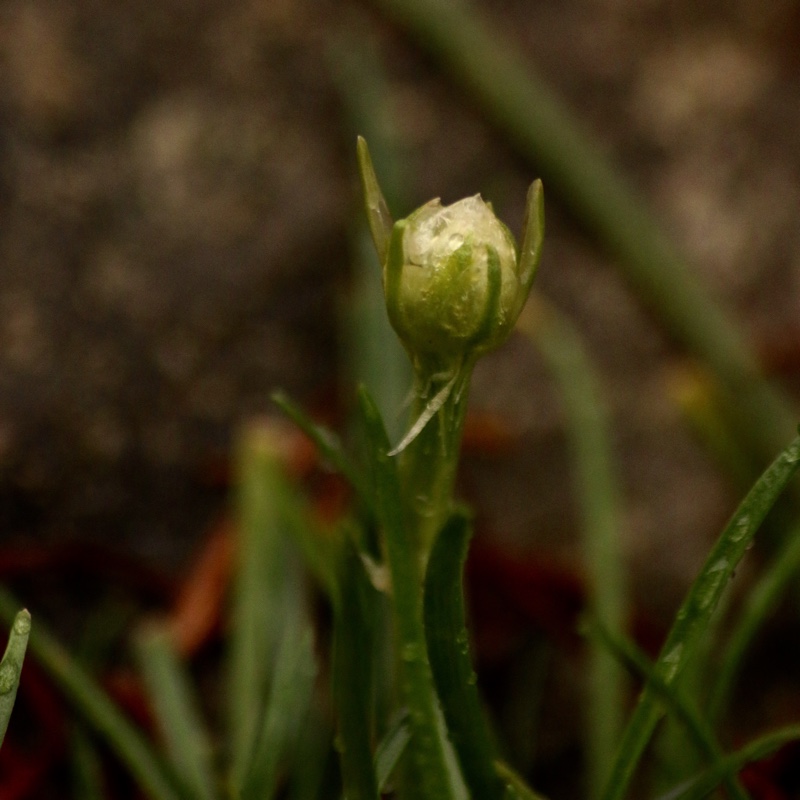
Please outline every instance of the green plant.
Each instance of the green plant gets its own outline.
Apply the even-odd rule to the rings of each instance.
[[[350,483],[354,498],[349,512],[331,526],[317,521],[285,465],[283,429],[273,424],[250,427],[239,451],[237,488],[238,556],[233,582],[226,667],[217,684],[225,711],[225,732],[215,738],[207,729],[201,700],[166,626],[157,621],[141,627],[134,646],[160,736],[160,749],[127,718],[83,668],[38,623],[30,647],[90,728],[113,750],[148,796],[161,800],[291,797],[300,800],[328,797],[375,800],[388,791],[398,798],[530,800],[540,797],[502,756],[502,748],[481,700],[474,671],[464,601],[463,571],[471,534],[470,515],[453,496],[471,372],[478,358],[504,341],[516,324],[540,347],[561,388],[570,421],[590,569],[587,629],[593,650],[588,729],[589,793],[604,800],[622,800],[660,721],[667,716],[680,727],[680,745],[696,755],[697,770],[685,776],[665,797],[703,797],[720,785],[736,800],[748,796],[736,776],[744,764],[800,737],[800,725],[774,731],[729,754],[718,728],[745,646],[798,565],[797,545],[784,545],[721,656],[722,686],[709,694],[696,689],[709,663],[703,641],[715,634],[714,616],[731,578],[760,525],[800,466],[800,436],[790,443],[760,477],[725,527],[679,610],[659,655],[652,663],[624,634],[625,600],[616,538],[616,492],[599,393],[580,340],[568,322],[539,298],[521,316],[541,254],[544,220],[541,183],[531,185],[520,249],[489,207],[476,197],[444,208],[435,200],[395,224],[391,218],[364,140],[359,141],[359,162],[370,230],[381,266],[387,311],[413,366],[413,400],[408,431],[394,447],[369,390],[358,391],[360,457],[280,394],[274,399],[314,442],[322,459]],[[330,649],[325,655],[309,599],[311,581],[330,608]],[[624,725],[625,668],[644,683],[639,701]],[[17,675],[27,636],[26,616],[17,616],[10,646]],[[9,620],[19,604],[2,590],[0,615]],[[101,787],[88,768],[83,796],[101,796]],[[331,747],[338,753],[338,771],[326,767]],[[91,743],[81,739],[82,762]]]
[[[0,746],[4,739],[15,701],[21,675],[22,668],[31,628],[31,618],[29,612],[23,609],[17,613],[13,620],[6,649],[0,664]]]

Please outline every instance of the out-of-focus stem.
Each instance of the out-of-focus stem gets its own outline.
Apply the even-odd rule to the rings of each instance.
[[[576,491],[581,513],[590,612],[612,631],[622,632],[626,619],[626,589],[620,538],[621,517],[618,508],[618,490],[607,415],[593,369],[579,335],[567,319],[538,296],[534,296],[520,317],[517,325],[541,351],[556,380],[566,413],[568,433],[574,462]],[[613,655],[600,642],[590,641],[589,650],[587,715],[588,787],[590,796],[599,796],[622,729],[625,689],[623,672]]]

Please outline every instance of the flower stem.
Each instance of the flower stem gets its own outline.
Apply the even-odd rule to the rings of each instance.
[[[461,365],[455,376],[427,369],[417,369],[416,397],[412,411],[412,419],[419,420],[437,399],[451,385],[442,405],[402,452],[399,467],[402,490],[409,516],[408,523],[423,571],[435,539],[453,509],[453,494],[473,363]],[[424,379],[420,375],[431,376]]]

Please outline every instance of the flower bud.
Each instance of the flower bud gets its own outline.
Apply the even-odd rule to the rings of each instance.
[[[483,352],[503,342],[517,318],[521,287],[518,274],[516,245],[510,232],[495,216],[491,208],[478,195],[444,207],[435,199],[394,226],[384,273],[384,283],[391,322],[402,340],[411,353],[446,357],[459,356],[469,350]]]
[[[375,176],[365,141],[359,140],[359,160],[371,233],[383,268],[383,283],[389,317],[398,335],[415,363],[437,364],[446,368],[474,359],[502,343],[512,330],[527,298],[539,260],[544,226],[544,217],[541,181],[534,182],[529,190],[522,244],[519,254],[512,234],[496,217],[491,207],[477,195],[446,206],[434,200],[419,208],[408,217],[393,224]]]

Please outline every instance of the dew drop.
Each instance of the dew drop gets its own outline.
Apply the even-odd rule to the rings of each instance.
[[[402,649],[402,659],[407,662],[415,662],[419,657],[419,648],[417,644],[413,643],[406,643]]]
[[[30,615],[26,610],[18,614],[13,625],[15,633],[22,636],[29,634],[31,627],[31,619]]]
[[[0,666],[0,694],[7,694],[13,690],[16,684],[18,676],[18,668],[10,661],[5,661]]]
[[[666,666],[664,673],[664,680],[668,682],[672,680],[677,672],[683,649],[683,644],[679,643],[667,654],[664,656],[663,661]]]
[[[750,519],[749,515],[745,515],[738,520],[730,536],[731,541],[739,541],[749,533]]]
[[[784,458],[787,463],[792,464],[797,463],[800,459],[800,446],[794,445],[787,449],[784,454]]]

